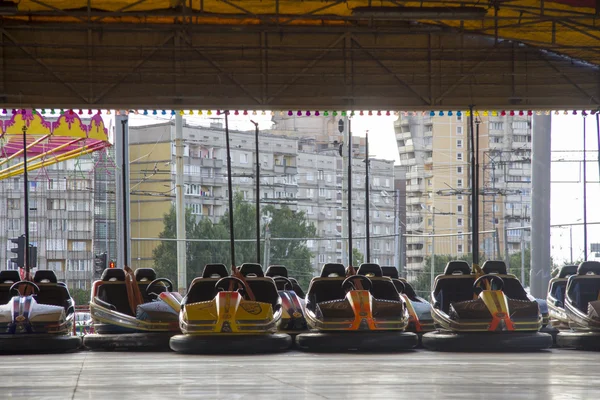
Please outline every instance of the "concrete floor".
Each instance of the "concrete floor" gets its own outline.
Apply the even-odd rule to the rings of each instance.
[[[339,399],[345,398],[368,399],[372,398],[441,399],[553,399],[597,399],[599,395],[600,353],[561,350],[524,354],[480,354],[437,353],[420,350],[408,353],[388,355],[287,353],[275,355],[251,356],[189,356],[172,353],[103,353],[85,352],[62,355],[0,356],[0,398],[47,399],[159,399],[184,398],[227,399]]]

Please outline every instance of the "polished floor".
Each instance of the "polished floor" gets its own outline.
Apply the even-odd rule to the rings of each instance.
[[[0,398],[41,399],[161,399],[189,398],[208,399],[397,399],[520,399],[598,399],[600,395],[600,353],[560,350],[523,354],[481,354],[437,353],[420,350],[408,353],[387,355],[343,354],[314,354],[295,352],[274,355],[252,356],[189,356],[172,353],[102,353],[86,352],[58,355],[0,356]]]

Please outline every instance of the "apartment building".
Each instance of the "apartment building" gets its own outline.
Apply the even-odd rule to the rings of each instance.
[[[322,138],[317,140],[302,132],[274,129],[261,133],[259,141],[261,180],[260,197],[261,204],[287,205],[290,209],[305,211],[308,221],[315,225],[319,238],[306,243],[314,255],[313,264],[317,271],[324,262],[342,262],[344,250],[342,235],[342,211],[345,206],[342,201],[342,159],[335,144]],[[140,238],[158,238],[163,228],[163,216],[169,209],[174,200],[175,165],[174,122],[166,122],[150,126],[130,127],[132,237]],[[215,221],[225,214],[227,208],[226,153],[223,126],[216,118],[209,126],[197,126],[183,121],[185,204],[198,218],[207,217]],[[393,162],[372,159],[372,235],[382,235],[391,231],[390,236],[372,241],[372,261],[391,265],[394,261],[393,231],[394,201],[388,197],[393,196]],[[233,187],[248,201],[255,202],[255,132],[230,131]],[[357,183],[353,191],[355,219],[355,235],[364,236],[364,181],[364,161],[356,158],[353,164],[357,172],[353,176]],[[132,245],[134,267],[149,266],[153,263],[150,248],[134,241]],[[364,238],[355,242],[359,251],[364,252]],[[361,147],[359,140],[355,152],[360,155]]]
[[[402,113],[395,123],[396,136],[401,164],[406,167],[407,259],[407,270],[409,278],[413,278],[422,270],[425,258],[433,253],[459,256],[470,252],[470,238],[461,233],[470,231],[470,160],[468,119],[464,115],[442,116],[418,115]],[[482,116],[477,118],[479,134],[479,182],[481,190],[479,227],[482,232],[480,251],[490,258],[499,258],[521,249],[521,234],[525,235],[525,244],[529,245],[529,234],[519,229],[510,229],[521,226],[521,221],[529,218],[531,199],[531,154],[532,116]]]

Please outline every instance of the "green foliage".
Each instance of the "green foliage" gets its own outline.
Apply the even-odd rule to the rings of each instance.
[[[73,289],[69,291],[69,292],[75,303],[75,305],[79,306],[83,306],[88,305],[90,301],[91,291],[90,289]]]
[[[352,250],[352,256],[353,262],[352,264],[356,267],[360,266],[363,262],[364,264],[364,256],[358,249],[354,248]]]
[[[509,265],[509,272],[521,279],[521,252],[510,254]],[[526,248],[524,254],[524,267],[525,273],[524,275],[525,281],[521,282],[524,287],[529,287],[530,283],[531,259],[531,253],[529,248]]]
[[[231,264],[229,236],[229,218],[227,214],[214,224],[207,218],[196,219],[188,208],[186,212],[186,239],[214,239],[214,241],[188,242],[186,248],[188,285],[194,277],[200,276],[206,263],[224,263],[228,268]],[[256,262],[256,211],[254,206],[244,201],[242,196],[238,193],[234,197],[234,211],[235,251],[236,264],[240,265],[245,262]],[[310,260],[312,255],[304,241],[295,240],[271,241],[270,256],[270,264],[279,264],[287,267],[291,276],[296,278],[305,289],[313,276]],[[270,225],[271,237],[277,238],[282,237],[286,238],[315,237],[316,231],[315,227],[307,221],[303,212],[294,212],[287,207],[277,208],[269,205],[261,208],[263,214],[269,213],[272,219]],[[177,281],[176,241],[162,241],[153,251],[154,267],[158,276]],[[159,238],[176,238],[176,213],[173,206],[164,217],[164,229]],[[264,251],[264,244],[261,244],[261,257]],[[253,239],[249,241],[240,241],[243,239]]]

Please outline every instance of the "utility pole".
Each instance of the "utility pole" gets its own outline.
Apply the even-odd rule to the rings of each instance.
[[[115,160],[117,165],[116,194],[116,212],[119,217],[116,222],[117,224],[117,243],[121,243],[120,249],[117,253],[117,264],[122,267],[131,265],[130,238],[130,234],[129,229],[131,225],[130,210],[130,180],[129,173],[130,169],[129,162],[129,151],[128,130],[127,126],[128,122],[128,117],[124,110],[122,110],[115,118]]]
[[[235,258],[235,250],[234,219],[233,200],[232,183],[231,160],[230,141],[228,119],[229,111],[225,109],[225,135],[226,141],[227,163],[228,189],[229,220],[230,236],[230,253],[232,269],[236,267]]]
[[[351,120],[348,120],[348,176],[347,180],[348,184],[348,245],[348,266],[352,267],[353,262],[352,257],[353,246],[352,248],[352,213],[352,141]]]
[[[270,220],[265,223],[265,237],[264,252],[263,259],[264,257],[265,266],[268,266],[270,262],[270,230],[269,223],[270,225]]]
[[[24,219],[25,243],[24,252],[25,280],[32,280],[30,274],[30,254],[29,247],[30,249],[29,232],[29,190],[27,158],[27,142],[26,138],[27,128],[25,124],[22,129],[23,135],[23,150],[24,182]]]
[[[365,169],[366,173],[365,180],[365,188],[366,210],[366,262],[370,263],[370,205],[369,194],[370,196],[369,187],[369,174],[370,170],[369,161],[369,146],[368,135],[369,131],[367,129],[366,134],[366,152]]]
[[[525,234],[524,225],[524,218],[521,218],[521,236],[520,240],[521,258],[521,283],[524,284],[525,282],[525,250],[524,245],[525,247],[524,232]],[[525,211],[525,215],[526,213],[528,211]]]
[[[586,117],[584,113],[583,118],[583,214],[584,236],[584,261],[588,261],[588,249],[587,242],[588,244],[587,235],[587,180],[586,149]]]
[[[403,257],[401,249],[402,229],[401,231],[400,224],[399,212],[400,206],[400,192],[397,188],[395,191],[394,208],[394,217],[395,251],[395,257],[396,267],[399,272],[399,276],[402,277],[403,275]]]
[[[342,233],[342,237],[347,237],[348,225],[347,226],[348,221],[347,214],[351,212],[351,211],[347,209],[347,197],[349,194],[347,188],[348,179],[347,174],[347,166],[348,160],[343,151],[343,146],[348,144],[348,132],[347,128],[348,117],[344,115],[343,119],[339,119],[338,128],[339,132],[343,134],[342,143],[339,150],[339,153],[342,158]],[[344,265],[348,265],[348,242],[342,239],[342,262]]]
[[[474,112],[472,104],[469,108],[470,110],[469,122],[470,126],[470,133],[471,155],[470,159],[471,165],[471,210],[472,240],[472,250],[473,264],[476,268],[479,263],[479,237],[478,222],[479,224],[478,215],[478,187],[477,176],[478,178],[476,159],[477,161],[476,153],[479,151],[475,141]]]
[[[569,228],[570,232],[570,261],[571,265],[572,265],[574,261],[573,258],[573,245],[572,228],[572,224]]]
[[[251,121],[255,126],[255,149],[256,171],[256,200],[255,198],[256,206],[256,258],[257,258],[256,262],[260,265],[260,169],[259,146],[259,132],[258,123],[252,120]],[[265,259],[265,266],[268,266],[267,259]]]
[[[435,207],[432,207],[433,212],[432,221],[432,241],[431,239],[432,246],[431,263],[430,270],[431,268],[430,277],[430,291],[432,291],[434,286],[435,272],[435,217],[436,213],[435,211]]]
[[[177,287],[180,294],[185,295],[187,283],[187,278],[186,274],[187,270],[186,239],[185,212],[184,195],[184,152],[183,129],[183,118],[180,113],[176,113],[175,120],[175,139],[176,173],[176,219],[177,241]]]

